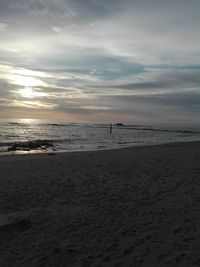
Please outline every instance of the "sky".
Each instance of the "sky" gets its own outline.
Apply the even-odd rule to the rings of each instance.
[[[199,70],[200,66],[200,0],[170,0],[166,1],[158,0],[94,0],[0,0],[0,118],[24,118],[75,121],[114,121],[152,124],[150,123],[187,124],[198,125],[200,112]]]

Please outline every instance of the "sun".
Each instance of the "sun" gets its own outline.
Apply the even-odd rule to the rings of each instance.
[[[33,87],[26,87],[21,89],[20,88],[19,93],[20,95],[25,98],[34,98],[35,97],[35,93],[33,89],[31,88]]]
[[[16,93],[17,92],[22,98],[27,98],[31,99],[32,98],[43,97],[47,95],[46,93],[42,92],[41,91],[41,87],[45,87],[47,86],[45,82],[44,82],[40,79],[33,76],[28,75],[26,74],[31,74],[30,72],[26,72],[25,69],[22,74],[11,74],[9,77],[10,82],[13,84],[21,87],[21,89],[17,89]]]
[[[29,98],[45,97],[47,96],[47,93],[39,91],[38,88],[26,87],[19,89],[18,92],[22,98],[27,98],[31,99]]]

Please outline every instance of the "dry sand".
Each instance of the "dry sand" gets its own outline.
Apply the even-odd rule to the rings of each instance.
[[[161,267],[165,266],[176,267],[180,266],[191,267],[200,266],[200,143],[185,143],[157,146],[131,148],[115,150],[48,155],[12,156],[0,157],[0,267],[42,266],[133,266]]]

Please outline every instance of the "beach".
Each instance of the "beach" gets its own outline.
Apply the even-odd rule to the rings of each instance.
[[[200,142],[187,142],[152,146],[134,147],[118,149],[86,152],[57,153],[25,155],[0,156],[0,267],[32,266],[36,267],[43,266],[88,266],[105,267],[109,266],[158,267],[200,266]]]

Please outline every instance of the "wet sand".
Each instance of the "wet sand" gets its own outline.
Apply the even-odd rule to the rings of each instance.
[[[0,267],[35,266],[85,266],[122,266],[169,267],[190,266],[195,267],[200,266],[200,142],[193,142],[144,147],[137,147],[103,151],[67,153],[52,155],[36,155],[0,156]]]

